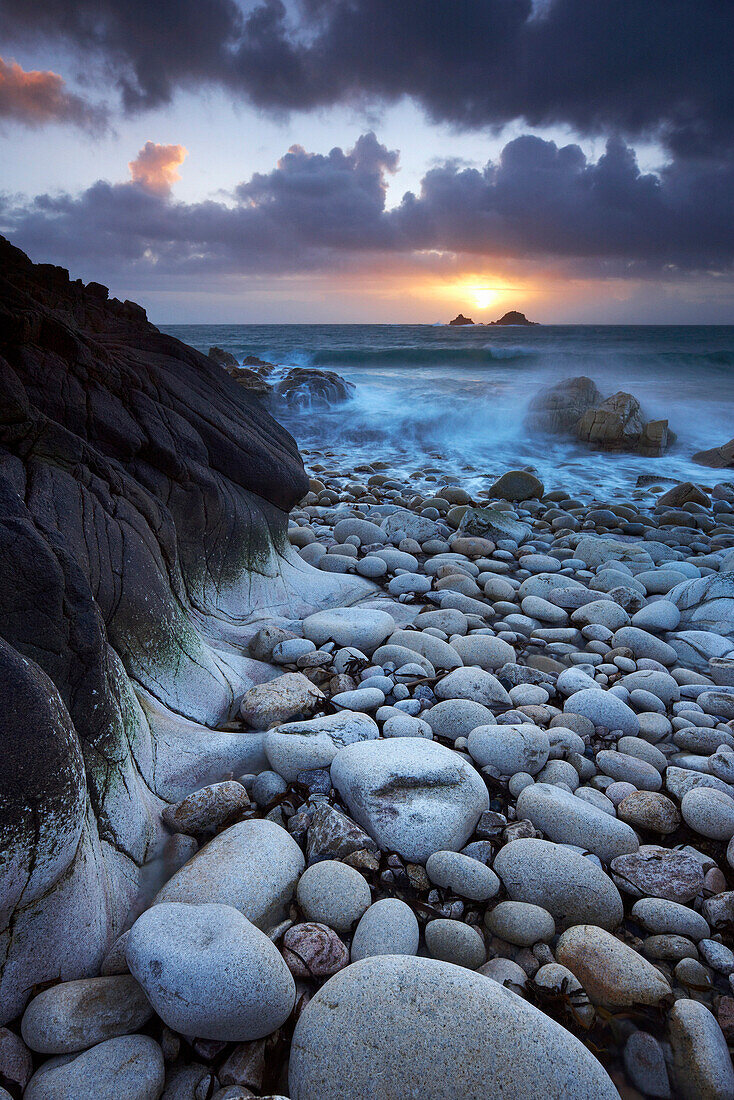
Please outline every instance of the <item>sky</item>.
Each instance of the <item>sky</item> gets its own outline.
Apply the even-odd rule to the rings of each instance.
[[[515,308],[544,323],[734,323],[734,3],[719,0],[240,0],[0,0],[0,231],[37,261],[61,264],[75,277],[103,282],[118,297],[140,301],[156,323],[437,322],[461,312],[485,322]]]

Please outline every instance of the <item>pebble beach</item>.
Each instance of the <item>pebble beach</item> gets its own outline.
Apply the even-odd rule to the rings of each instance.
[[[509,471],[479,498],[420,469],[406,483],[375,464],[347,470],[324,454],[309,454],[310,490],[290,516],[289,541],[309,567],[368,579],[374,589],[356,605],[263,624],[250,641],[250,654],[273,666],[272,679],[247,691],[241,703],[242,724],[262,743],[262,765],[256,772],[211,785],[164,811],[181,866],[109,956],[99,978],[58,985],[32,999],[23,1017],[23,1039],[33,1050],[59,1053],[95,1039],[93,1051],[46,1063],[49,1080],[84,1071],[93,1052],[145,1055],[148,1034],[114,1038],[158,1016],[163,1059],[186,1062],[167,1079],[165,1095],[228,1100],[265,1095],[304,1098],[531,1096],[598,1097],[732,1097],[734,1080],[728,1045],[734,1038],[734,839],[734,485],[634,486],[626,498],[583,503],[524,470]],[[37,1074],[26,1097],[53,1097]]]
[[[72,762],[75,731],[87,771],[74,775],[77,823],[66,873],[57,870],[56,775],[51,768],[42,816],[54,828],[27,842],[26,785],[18,787],[11,851],[19,866],[29,842],[51,887],[35,906],[15,903],[0,1037],[0,1100],[393,1100],[636,1100],[647,1097],[734,1100],[734,487],[726,469],[705,468],[669,422],[628,394],[579,375],[543,390],[527,407],[523,430],[535,449],[571,456],[567,464],[466,460],[467,439],[449,451],[329,436],[329,418],[354,412],[356,384],[334,372],[187,348],[115,302],[95,310],[115,333],[123,323],[159,357],[156,442],[141,465],[138,440],[150,431],[135,397],[150,368],[130,353],[127,421],[115,394],[95,439],[114,459],[60,483],[56,515],[73,514],[102,469],[117,493],[120,475],[118,423],[130,425],[125,540],[150,531],[136,564],[124,548],[122,584],[131,611],[89,619],[123,656],[103,663],[102,697],[129,701],[99,780],[97,704],[82,710],[52,663],[72,710],[59,700],[39,728],[58,730]],[[63,533],[96,586],[96,574],[77,549],[75,524]],[[46,608],[47,595],[20,587],[18,599]],[[29,661],[19,654],[13,673],[26,692]],[[32,682],[47,706],[49,682],[39,668]],[[112,494],[105,523],[114,524],[121,506]],[[170,453],[158,445],[177,424]],[[90,293],[71,284],[69,301]],[[95,858],[105,875],[90,880]]]

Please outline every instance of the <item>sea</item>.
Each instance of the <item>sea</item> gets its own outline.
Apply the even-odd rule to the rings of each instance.
[[[334,371],[356,386],[349,401],[325,409],[308,405],[277,414],[309,459],[326,456],[328,465],[352,466],[380,459],[405,478],[429,468],[467,487],[482,488],[507,469],[532,467],[547,487],[601,499],[634,488],[639,478],[690,480],[712,484],[728,475],[693,464],[691,455],[734,438],[734,326],[549,326],[517,327],[420,325],[163,325],[164,330],[206,353],[213,344],[241,358],[253,354],[284,369],[296,366]],[[667,418],[678,439],[663,457],[653,458],[597,451],[570,440],[530,432],[524,422],[529,403],[542,388],[578,374],[592,378],[605,397],[621,389],[637,396],[647,419]]]

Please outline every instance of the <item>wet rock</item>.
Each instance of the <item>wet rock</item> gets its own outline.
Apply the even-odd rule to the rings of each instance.
[[[522,501],[543,496],[544,488],[542,482],[535,476],[527,471],[521,470],[511,470],[502,475],[490,488],[490,497],[499,498],[509,501]]]
[[[510,539],[519,545],[529,537],[531,532],[530,527],[513,516],[499,509],[490,507],[467,508],[459,525],[459,533],[464,536],[477,536],[490,539],[496,542],[501,539]]]
[[[587,410],[601,403],[602,396],[595,383],[589,377],[579,376],[574,378],[569,378],[540,391],[532,400],[526,420],[526,425],[534,430],[554,434],[570,434],[581,417]]]
[[[324,408],[347,401],[355,391],[355,386],[333,371],[294,367],[288,370],[274,386],[275,403],[282,401],[290,407],[302,410]]]

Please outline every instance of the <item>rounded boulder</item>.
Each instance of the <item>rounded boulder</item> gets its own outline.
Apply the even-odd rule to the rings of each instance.
[[[503,986],[467,969],[430,958],[383,956],[359,961],[330,979],[313,997],[298,1020],[293,1039],[289,1071],[290,1100],[341,1100],[345,1097],[404,1097],[406,1080],[410,1082],[410,1094],[423,1100],[485,1100],[490,1096],[510,1095],[516,1100],[618,1100],[618,1094],[605,1070],[587,1049],[565,1029]],[[522,1035],[532,1036],[532,1042],[517,1041]]]

